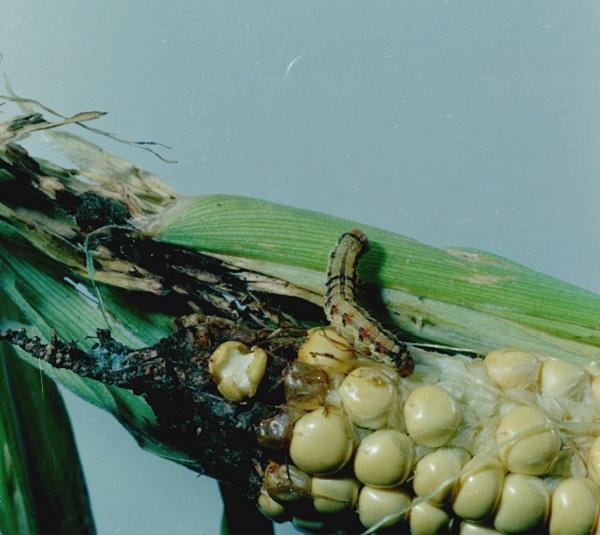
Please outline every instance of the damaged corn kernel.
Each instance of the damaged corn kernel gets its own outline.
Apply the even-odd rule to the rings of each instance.
[[[293,407],[286,407],[279,413],[269,418],[264,419],[260,421],[256,429],[256,435],[258,443],[265,448],[273,450],[284,450],[289,446],[293,425],[304,413]]]
[[[310,410],[316,409],[324,404],[329,387],[329,378],[326,372],[321,368],[317,366],[296,360],[288,368],[284,375],[284,382],[283,380],[285,394],[288,405],[301,409]]]
[[[309,496],[311,491],[311,477],[293,465],[270,462],[264,471],[263,482],[263,488],[272,498],[278,502],[294,502]]]
[[[346,340],[342,337],[332,328],[317,327],[309,330],[307,339],[301,346],[298,351],[298,361],[320,367],[331,373],[338,373],[347,374],[355,365],[355,353]]]
[[[257,503],[259,509],[263,515],[276,522],[280,522],[285,521],[288,517],[287,511],[283,505],[274,500],[264,488],[262,488],[259,495]]]
[[[209,372],[215,383],[219,392],[228,400],[234,402],[239,402],[254,396],[265,373],[267,362],[267,354],[263,349],[256,347],[249,349],[245,344],[234,341],[229,341],[220,345],[212,354],[209,360]]]

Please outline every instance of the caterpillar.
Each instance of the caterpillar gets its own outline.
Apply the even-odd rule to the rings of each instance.
[[[357,351],[394,367],[403,378],[410,375],[414,368],[414,364],[405,344],[392,333],[386,330],[362,308],[356,302],[357,269],[360,258],[368,248],[368,239],[362,231],[356,229],[342,235],[330,254],[328,266],[324,300],[324,310],[327,318],[337,332],[347,340]]]

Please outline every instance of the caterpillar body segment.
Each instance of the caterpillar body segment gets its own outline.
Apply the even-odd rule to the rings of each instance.
[[[351,343],[358,352],[396,368],[401,376],[406,377],[412,373],[414,366],[412,359],[408,353],[407,346],[394,335],[385,329],[362,308],[356,302],[357,271],[359,260],[368,248],[368,240],[362,231],[356,229],[342,235],[330,255],[324,301],[324,308],[327,318],[338,333]]]

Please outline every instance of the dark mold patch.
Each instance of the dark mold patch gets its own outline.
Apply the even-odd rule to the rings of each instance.
[[[82,231],[89,232],[105,226],[114,225],[125,225],[129,217],[129,213],[127,207],[122,202],[107,198],[91,192],[85,192],[79,197],[80,203],[74,215],[76,221]]]

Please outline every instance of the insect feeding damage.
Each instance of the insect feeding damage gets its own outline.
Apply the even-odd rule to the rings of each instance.
[[[184,454],[195,463],[192,469],[217,479],[235,484],[253,500],[259,490],[260,476],[255,467],[264,467],[274,454],[282,463],[272,446],[289,442],[289,430],[302,411],[314,409],[313,403],[324,404],[329,382],[327,373],[317,367],[295,363],[299,348],[307,334],[307,327],[300,319],[297,325],[284,324],[260,327],[245,317],[231,318],[221,317],[226,310],[213,308],[220,316],[198,313],[180,317],[175,332],[150,347],[135,349],[116,342],[107,331],[98,331],[98,343],[90,351],[84,351],[74,342],[66,343],[54,338],[47,344],[23,331],[8,330],[0,333],[0,337],[55,367],[71,370],[81,376],[128,389],[144,397],[157,416],[158,428],[143,430],[172,450]],[[332,255],[325,292],[326,314],[341,336],[363,353],[398,368],[401,375],[408,375],[413,368],[405,345],[388,333],[355,303],[356,267],[367,242],[363,234],[356,231],[342,236]],[[208,369],[209,358],[219,345],[230,340],[260,347],[269,355],[267,369],[256,396],[243,403],[231,403],[218,393]],[[212,273],[210,266],[188,253],[167,250],[151,241],[141,243],[127,236],[116,233],[117,242],[105,241],[104,245],[113,245],[119,257],[132,258],[137,264],[150,267],[154,258],[167,258],[170,263],[189,266],[204,273]],[[164,267],[164,285],[174,282],[193,291],[196,287],[187,279],[173,278]],[[284,419],[276,419],[267,424],[262,422],[277,415],[291,399],[293,409]],[[205,292],[191,291],[187,294],[204,304],[198,297],[214,287],[206,282]],[[174,293],[160,301],[165,305],[173,302]],[[312,322],[324,323],[319,309]],[[291,301],[287,312],[299,314]],[[236,287],[242,296],[245,289]]]
[[[356,229],[342,235],[330,255],[329,260],[324,300],[325,314],[338,333],[351,343],[357,351],[396,368],[402,377],[410,375],[415,367],[413,361],[408,353],[407,346],[392,333],[386,330],[362,308],[356,303],[356,291],[358,262],[368,247],[368,239],[362,231]]]

